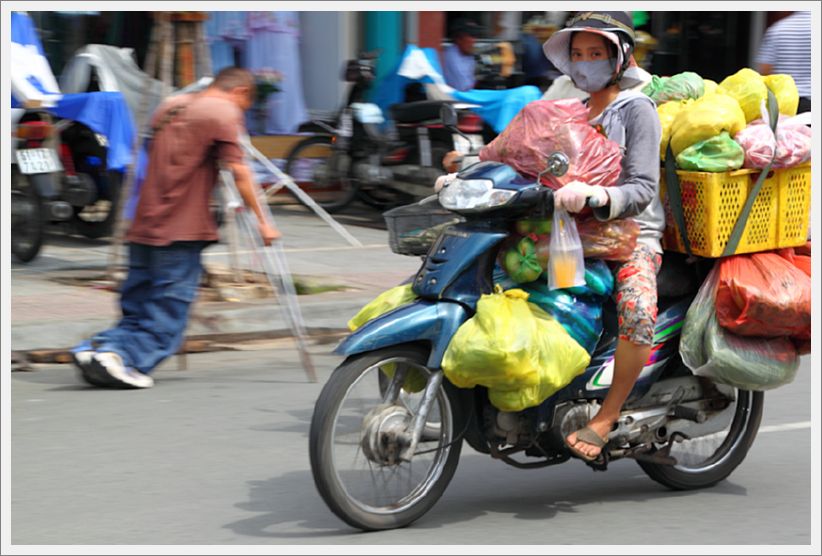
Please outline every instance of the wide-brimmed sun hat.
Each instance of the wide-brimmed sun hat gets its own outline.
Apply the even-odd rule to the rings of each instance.
[[[617,47],[617,56],[615,68],[619,77],[618,82],[620,88],[625,89],[633,87],[641,83],[635,71],[628,71],[633,64],[632,55],[635,44],[635,36],[631,17],[627,12],[615,11],[609,12],[581,12],[571,19],[566,27],[555,32],[543,45],[543,52],[559,71],[566,75],[570,75],[571,64],[570,55],[570,45],[573,32],[584,31],[600,34]]]

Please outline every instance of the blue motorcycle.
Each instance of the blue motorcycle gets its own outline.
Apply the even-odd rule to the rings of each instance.
[[[464,439],[474,449],[522,469],[565,463],[572,457],[563,438],[586,424],[597,412],[611,381],[617,336],[615,309],[611,301],[604,306],[604,329],[585,372],[540,405],[517,412],[501,412],[490,403],[486,388],[458,389],[443,376],[442,361],[446,348],[459,327],[475,314],[480,295],[493,293],[495,260],[516,219],[553,214],[553,192],[501,163],[481,162],[465,169],[438,194],[442,206],[462,216],[464,221],[446,229],[434,243],[412,282],[418,299],[372,320],[346,338],[335,351],[347,358],[331,375],[316,404],[310,431],[310,461],[316,487],[331,510],[349,525],[366,531],[405,527],[426,513],[440,498],[456,470]],[[601,471],[614,459],[633,458],[650,478],[670,488],[683,490],[709,487],[727,478],[745,457],[758,431],[764,404],[763,393],[736,389],[694,376],[682,362],[678,352],[680,332],[687,310],[707,270],[666,252],[659,278],[659,313],[652,352],[599,459],[586,464]],[[560,176],[568,167],[560,153],[551,157],[546,170]],[[418,393],[409,393],[408,380],[424,378]]]

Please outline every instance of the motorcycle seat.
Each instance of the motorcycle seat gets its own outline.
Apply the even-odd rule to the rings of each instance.
[[[439,120],[441,106],[453,103],[450,101],[434,101],[426,100],[392,105],[389,110],[392,118],[398,123],[416,123],[431,120]]]

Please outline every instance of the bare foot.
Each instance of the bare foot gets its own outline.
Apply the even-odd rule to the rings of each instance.
[[[573,432],[565,438],[567,445],[579,454],[591,459],[598,457],[602,450],[602,448],[584,441],[577,438],[577,432]],[[588,423],[587,427],[594,431],[603,441],[607,441],[607,437],[613,427],[613,422],[609,421],[597,421],[593,420]]]

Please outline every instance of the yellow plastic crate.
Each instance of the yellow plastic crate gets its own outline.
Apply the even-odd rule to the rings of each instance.
[[[678,171],[682,195],[683,212],[693,255],[712,258],[719,257],[723,252],[740,213],[759,175],[757,170],[742,170],[720,173]],[[806,242],[809,223],[811,194],[810,163],[792,168],[771,170],[754,202],[745,228],[734,254],[756,252],[802,245]],[[685,253],[685,248],[668,204],[664,169],[662,169],[660,191],[666,215],[666,229],[663,236],[664,249]]]

